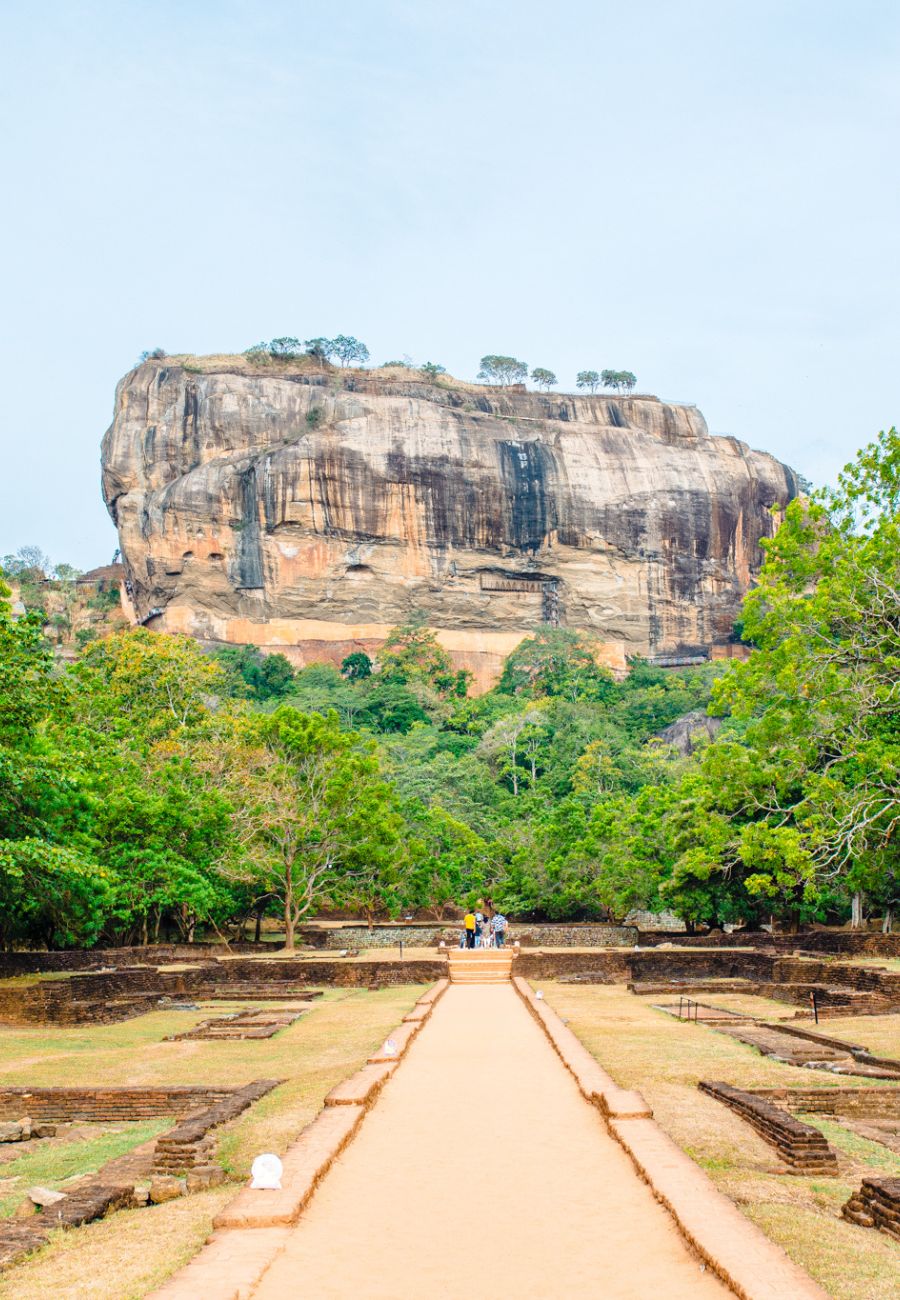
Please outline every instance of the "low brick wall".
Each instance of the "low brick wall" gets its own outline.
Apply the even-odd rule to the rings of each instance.
[[[47,1023],[68,1024],[117,1022],[150,1009],[160,997],[189,996],[207,980],[215,978],[219,962],[186,970],[160,970],[150,967],[125,967],[112,971],[78,974],[66,978],[41,980],[34,984],[0,989],[0,1018],[19,1023]]]
[[[632,953],[624,951],[570,952],[561,951],[539,952],[525,950],[513,961],[513,975],[535,980],[569,977],[587,983],[611,984],[626,983],[631,976]]]
[[[0,1091],[0,1120],[16,1120],[28,1114],[33,1120],[68,1122],[134,1121],[166,1116],[180,1117],[192,1112],[218,1104],[233,1094],[234,1090],[228,1087],[199,1086],[117,1087],[19,1087],[1,1086]]]
[[[745,1120],[768,1142],[774,1147],[793,1173],[837,1174],[836,1156],[821,1133],[810,1125],[804,1124],[765,1096],[735,1088],[722,1082],[701,1081],[698,1086],[701,1091],[730,1107]]]
[[[900,957],[900,933],[887,934],[838,930],[818,930],[801,932],[796,934],[771,934],[766,931],[741,931],[729,934],[718,932],[701,935],[691,935],[661,931],[641,930],[639,940],[641,947],[650,947],[668,943],[686,947],[726,947],[757,948],[780,953],[790,953],[797,951],[837,956],[869,956]]]
[[[153,1166],[153,1173],[175,1173],[212,1162],[215,1140],[212,1131],[235,1118],[261,1097],[277,1087],[281,1080],[258,1080],[242,1088],[229,1092],[213,1101],[203,1110],[186,1118],[168,1133],[161,1136],[156,1143]]]
[[[211,961],[218,957],[236,953],[264,953],[269,945],[245,943],[229,945],[222,943],[198,943],[194,944],[160,944],[112,948],[78,949],[43,951],[37,950],[0,952],[0,978],[33,973],[86,971],[107,967],[121,968],[134,965],[154,966],[177,961]]]
[[[446,957],[425,957],[410,961],[373,961],[369,962],[319,961],[314,958],[291,963],[295,980],[299,974],[310,984],[328,984],[338,988],[367,988],[372,984],[430,984],[446,975],[447,969]],[[242,962],[234,962],[229,964],[243,966]],[[259,962],[252,963],[259,972]]]
[[[179,970],[143,966],[71,975],[66,978],[42,980],[25,986],[0,988],[0,1019],[15,1023],[50,1023],[66,1025],[114,1023],[155,1009],[160,998],[187,999],[202,997],[211,993],[226,995],[229,989],[252,984],[255,997],[278,996],[283,992],[296,992],[298,985],[361,986],[430,983],[446,974],[446,959],[437,956],[425,959],[358,962],[294,958],[255,960],[239,957],[225,961],[215,960]]]
[[[842,1087],[753,1089],[753,1095],[776,1103],[794,1112],[802,1112],[836,1116],[868,1118],[900,1118],[900,1087],[887,1085],[879,1087],[873,1086],[856,1088]]]
[[[900,1178],[887,1178],[865,1177],[858,1192],[854,1193],[844,1205],[841,1212],[844,1218],[859,1226],[877,1228],[900,1242]]]
[[[46,1243],[53,1231],[77,1227],[102,1217],[111,1211],[134,1206],[132,1186],[91,1184],[69,1191],[64,1200],[35,1216],[24,1219],[8,1218],[0,1219],[0,1269],[9,1268]]]

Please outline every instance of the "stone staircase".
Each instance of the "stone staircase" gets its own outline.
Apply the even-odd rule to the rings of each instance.
[[[501,983],[510,981],[513,956],[513,952],[503,949],[453,949],[448,954],[449,979],[453,983]]]

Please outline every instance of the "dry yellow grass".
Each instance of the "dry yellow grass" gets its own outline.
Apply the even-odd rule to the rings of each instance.
[[[116,1025],[87,1028],[0,1029],[0,1084],[60,1085],[71,1084],[223,1083],[234,1086],[261,1077],[283,1078],[286,1082],[251,1108],[221,1135],[220,1158],[236,1176],[245,1177],[254,1156],[267,1149],[281,1154],[319,1110],[329,1089],[357,1069],[412,1006],[424,986],[402,986],[374,992],[354,989],[328,991],[301,1020],[269,1040],[163,1043],[160,1038],[209,1016],[211,1007],[192,1013],[160,1012]],[[127,1212],[58,1237],[28,1261],[0,1278],[0,1300],[139,1300],[179,1267],[199,1248],[209,1231],[214,1213],[235,1192],[232,1187],[139,1211]],[[226,1013],[229,1004],[217,1003],[214,1011]]]
[[[140,1300],[196,1254],[209,1233],[213,1216],[235,1191],[229,1187],[140,1210],[125,1211],[72,1232],[56,1234],[51,1243],[32,1258],[0,1277],[0,1299],[5,1300],[113,1300]]]
[[[863,1046],[876,1055],[900,1060],[900,1013],[880,1016],[822,1019],[819,1027],[822,1033],[832,1037]]]
[[[776,1152],[730,1110],[697,1090],[699,1079],[720,1079],[740,1087],[867,1086],[870,1080],[831,1076],[780,1064],[712,1028],[679,1022],[618,987],[568,985],[548,982],[541,984],[547,999],[621,1086],[640,1088],[652,1105],[659,1124],[761,1228],[814,1277],[835,1300],[895,1300],[900,1291],[900,1248],[885,1235],[850,1225],[839,1217],[840,1207],[865,1174],[884,1174],[864,1143],[849,1142],[839,1153],[838,1178],[807,1178],[781,1173]],[[826,1022],[822,1029],[829,1034],[839,1022],[848,1038],[864,1042],[875,1017]],[[709,999],[724,1005],[741,1001],[742,997]],[[900,1016],[877,1018],[892,1021],[897,1034]]]

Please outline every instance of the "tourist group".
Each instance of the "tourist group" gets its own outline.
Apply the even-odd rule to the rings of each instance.
[[[504,946],[508,923],[502,913],[496,912],[489,919],[480,911],[469,911],[464,916],[464,929],[460,937],[459,948],[500,948]]]

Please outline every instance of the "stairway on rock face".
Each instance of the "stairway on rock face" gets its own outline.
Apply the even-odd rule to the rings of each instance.
[[[504,983],[510,981],[513,956],[512,952],[502,949],[456,949],[450,951],[448,955],[449,979],[454,983]]]

